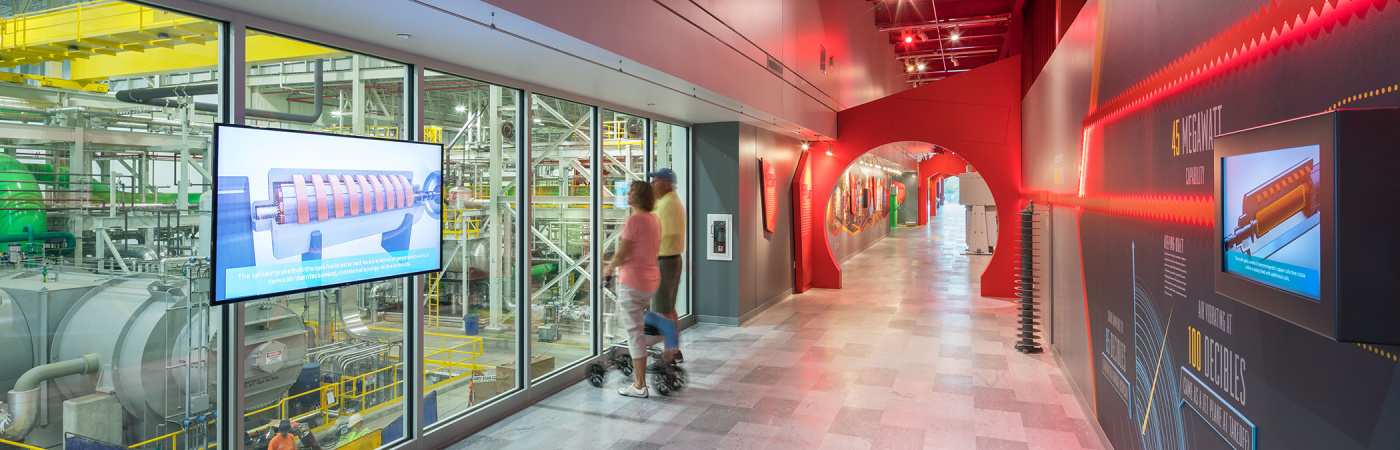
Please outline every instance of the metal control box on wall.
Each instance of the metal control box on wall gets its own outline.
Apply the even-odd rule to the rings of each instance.
[[[1400,194],[1400,185],[1394,182],[1393,168],[1400,164],[1400,107],[1332,111],[1218,136],[1214,139],[1215,259],[1215,292],[1338,341],[1400,345],[1400,329],[1393,322],[1400,314],[1400,295],[1395,290],[1395,277],[1400,271],[1400,239],[1393,231],[1400,223],[1400,213],[1391,204]]]

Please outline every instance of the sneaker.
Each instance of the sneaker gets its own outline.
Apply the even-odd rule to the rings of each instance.
[[[673,355],[673,361],[676,363],[683,363],[684,359],[682,354],[680,350],[675,350],[674,354]]]
[[[649,394],[649,388],[644,386],[643,388],[637,389],[633,384],[629,384],[619,389],[619,394],[623,396],[642,398],[648,398]]]

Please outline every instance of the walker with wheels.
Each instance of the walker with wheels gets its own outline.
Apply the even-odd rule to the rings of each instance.
[[[632,378],[634,374],[633,362],[628,350],[628,344],[625,332],[620,335],[613,331],[623,329],[617,325],[621,315],[612,286],[613,278],[605,279],[603,292],[610,301],[603,303],[609,311],[605,311],[605,340],[612,341],[603,351],[601,360],[590,365],[588,369],[588,381],[592,386],[602,388],[610,369],[614,369],[622,373],[625,377]],[[659,395],[666,396],[684,389],[688,381],[688,376],[683,368],[671,361],[665,361],[663,351],[656,345],[663,339],[662,330],[653,325],[656,321],[670,320],[656,313],[648,311],[645,316],[644,334],[648,337],[647,348],[648,358],[656,363],[649,364],[647,372],[652,374],[652,387]]]

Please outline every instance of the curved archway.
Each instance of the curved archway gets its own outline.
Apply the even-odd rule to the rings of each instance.
[[[1020,162],[1021,132],[1020,58],[1012,57],[968,72],[842,111],[838,115],[838,139],[830,143],[831,156],[818,151],[811,155],[812,193],[812,218],[825,217],[829,194],[838,176],[855,160],[869,151],[886,144],[908,141],[929,142],[948,148],[981,171],[998,206],[999,225],[997,247],[1010,249],[1014,238],[1011,228],[1020,207],[1021,166]],[[841,288],[841,272],[824,233],[813,233],[809,263],[812,271],[812,287]],[[989,297],[1013,297],[1013,258],[1010,251],[995,252],[981,278],[981,295]]]

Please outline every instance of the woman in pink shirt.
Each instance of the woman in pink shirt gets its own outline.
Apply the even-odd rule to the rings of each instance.
[[[646,338],[644,334],[644,313],[660,284],[660,275],[657,263],[661,232],[659,219],[651,213],[656,201],[650,184],[642,181],[634,181],[629,185],[628,202],[634,211],[626,220],[615,254],[603,274],[610,277],[616,270],[618,278],[618,301],[626,316],[625,324],[629,338],[629,352],[634,366],[635,381],[633,385],[623,387],[618,391],[621,395],[644,398],[648,397],[648,389],[645,382],[647,363]]]

